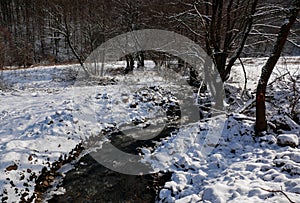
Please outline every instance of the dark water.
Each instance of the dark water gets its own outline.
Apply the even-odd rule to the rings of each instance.
[[[90,155],[86,155],[79,160],[74,169],[67,173],[61,185],[62,187],[66,189],[66,193],[59,196],[55,196],[49,201],[50,203],[63,202],[122,202],[155,202],[159,188],[163,186],[165,182],[169,180],[171,175],[170,173],[165,174],[161,173],[139,176],[127,175],[118,173],[106,168],[93,159]],[[143,141],[137,141],[125,136],[120,133],[116,133],[112,134],[111,139],[112,144],[120,149],[129,153],[138,154],[138,148],[143,146],[154,147],[155,145],[154,141],[158,142],[161,138],[169,136],[172,131],[177,129],[173,126],[164,129],[159,135],[151,140]]]

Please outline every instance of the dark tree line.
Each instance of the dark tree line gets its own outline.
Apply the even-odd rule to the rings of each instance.
[[[223,81],[226,81],[229,77],[232,66],[237,63],[242,63],[241,57],[270,56],[263,69],[257,90],[257,123],[256,128],[258,132],[266,130],[265,105],[266,84],[278,59],[283,53],[291,55],[300,55],[300,37],[299,0],[172,0],[154,0],[150,1],[142,0],[45,0],[38,1],[33,0],[0,0],[0,67],[13,65],[22,66],[28,66],[34,64],[48,64],[68,62],[77,62],[83,66],[84,60],[94,49],[107,40],[121,34],[131,31],[150,28],[169,30],[188,37],[204,48],[215,64]],[[139,66],[143,66],[143,59],[148,58],[157,61],[169,61],[171,56],[159,53],[148,53],[140,52],[124,56],[127,62],[126,73],[134,69],[134,61],[138,61]],[[178,58],[178,67],[186,66],[190,72],[190,84],[197,86],[197,72]]]
[[[56,63],[74,61],[82,63],[89,53],[106,40],[115,36],[129,31],[150,28],[170,30],[189,37],[201,45],[214,60],[224,81],[228,78],[232,66],[240,56],[245,56],[244,49],[247,55],[259,55],[268,53],[265,49],[271,51],[271,45],[274,40],[279,29],[281,20],[285,13],[284,6],[288,3],[277,0],[260,1],[256,0],[176,0],[172,1],[162,0],[147,1],[143,0],[112,0],[108,1],[102,0],[43,0],[39,1],[31,0],[0,0],[0,59],[2,65],[29,65],[37,63]],[[290,45],[298,46],[299,40],[299,30],[295,29],[292,33],[293,38],[289,39]],[[128,62],[132,62],[132,56],[127,56]]]

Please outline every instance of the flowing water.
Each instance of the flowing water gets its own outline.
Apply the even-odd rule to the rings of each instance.
[[[66,190],[65,194],[53,197],[49,202],[51,203],[62,202],[130,202],[155,202],[159,188],[163,186],[165,182],[170,179],[170,173],[159,173],[140,176],[127,175],[118,173],[106,168],[93,159],[89,154],[83,157],[75,164],[75,168],[67,173],[63,181],[60,186]],[[143,141],[137,141],[124,136],[120,133],[114,133],[111,141],[115,146],[124,151],[135,154],[138,152],[138,147],[146,146],[151,147],[155,146],[154,141],[158,142],[161,138],[169,136],[172,131],[176,130],[176,126],[168,126],[156,137],[151,140]]]

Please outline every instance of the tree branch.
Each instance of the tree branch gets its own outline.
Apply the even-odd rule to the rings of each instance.
[[[240,57],[238,58],[243,70],[245,82],[244,80],[244,86],[241,96],[242,98],[244,94],[247,90],[246,91],[247,87],[247,74],[245,69],[244,64],[241,59]]]
[[[282,190],[273,190],[267,189],[260,187],[259,188],[261,189],[268,192],[276,193],[280,193],[284,195],[288,200],[290,203],[297,203],[295,201],[291,200],[287,194],[281,189]]]

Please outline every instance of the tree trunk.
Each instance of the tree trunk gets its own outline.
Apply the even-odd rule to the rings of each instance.
[[[300,6],[300,0],[294,0],[292,5],[290,8],[288,16],[284,23],[281,27],[271,55],[262,69],[262,72],[258,84],[256,94],[256,122],[255,129],[257,136],[262,132],[267,130],[266,112],[265,101],[266,88],[270,77],[273,70],[280,56],[288,37],[289,32],[297,17],[299,12]]]
[[[84,63],[80,56],[76,50],[71,40],[71,36],[72,37],[70,33],[69,25],[67,21],[67,17],[65,17],[64,20],[65,30],[66,28],[65,32],[63,32],[61,33],[65,36],[67,43],[71,50],[73,54],[76,58],[81,66],[84,72],[86,77],[90,77],[91,74],[89,72],[84,65]]]
[[[258,0],[253,0],[251,4],[251,10],[249,16],[248,15],[245,21],[245,25],[242,32],[242,37],[238,45],[238,46],[233,55],[230,59],[229,57],[228,63],[226,67],[221,75],[222,80],[225,81],[229,78],[231,70],[233,66],[236,61],[240,56],[243,50],[247,40],[252,28],[253,24],[254,15],[256,11],[257,3],[258,5]],[[228,43],[228,39],[224,42],[226,42],[229,44],[224,44],[224,47],[229,47],[230,43],[230,41]],[[226,59],[228,56],[227,54]],[[230,31],[229,34],[231,34]]]
[[[126,65],[127,63],[125,70],[125,74],[127,74],[132,71],[133,71],[134,67],[134,60],[131,54],[125,56],[126,60]]]
[[[198,73],[195,69],[195,68],[189,65],[189,71],[190,69],[189,73],[190,71],[189,80],[189,84],[190,86],[199,87],[200,85],[200,83],[197,78],[198,78]]]
[[[229,74],[227,74],[225,70],[226,70],[226,60],[228,56],[227,54],[223,52],[220,52],[215,54],[214,53],[214,57],[215,63],[221,78],[223,82],[227,80],[229,78]]]
[[[142,67],[144,67],[145,63],[144,65],[144,52],[142,51],[138,53],[138,63],[137,68]]]

